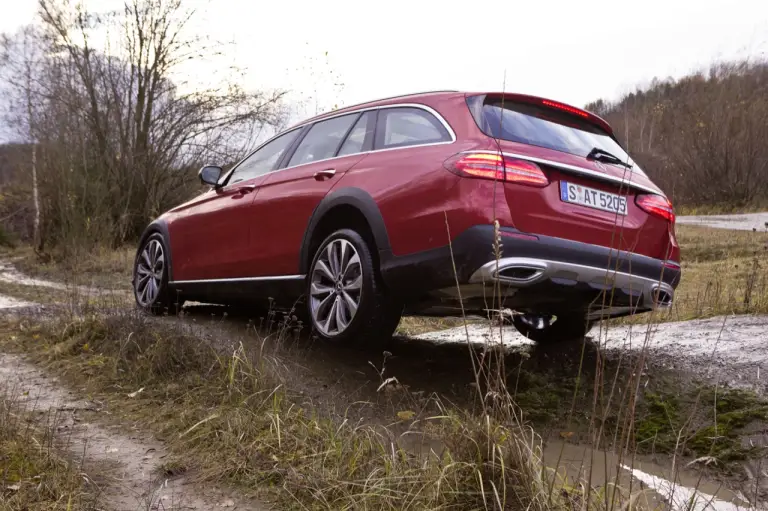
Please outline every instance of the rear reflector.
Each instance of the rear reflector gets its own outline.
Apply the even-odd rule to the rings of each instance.
[[[666,220],[672,224],[675,224],[675,216],[672,204],[667,198],[660,195],[650,194],[646,194],[644,195],[638,195],[635,201],[638,207],[648,213]]]
[[[448,170],[461,176],[497,180],[539,187],[543,187],[549,185],[549,180],[537,164],[529,161],[509,158],[497,153],[468,152],[455,155],[445,162],[445,166]]]

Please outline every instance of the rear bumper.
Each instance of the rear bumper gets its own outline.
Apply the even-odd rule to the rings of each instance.
[[[680,268],[676,264],[629,252],[558,238],[526,234],[511,228],[500,228],[501,256],[497,261],[493,251],[494,231],[492,226],[474,226],[455,238],[450,246],[402,257],[395,257],[385,253],[380,253],[382,274],[387,285],[408,298],[415,298],[432,290],[456,288],[456,284],[470,289],[499,283],[505,292],[514,291],[514,297],[505,301],[509,306],[545,309],[580,308],[604,311],[610,309],[613,316],[671,305],[681,274]],[[606,297],[599,307],[591,306],[602,295]]]
[[[505,257],[498,260],[493,260],[485,264],[473,273],[469,280],[470,283],[483,283],[498,282],[514,288],[534,287],[538,283],[549,282],[565,287],[576,287],[583,284],[596,291],[613,291],[614,295],[618,293],[620,298],[624,296],[629,302],[644,306],[652,304],[658,307],[667,307],[671,306],[675,288],[658,278],[653,279],[619,271],[610,268],[584,265],[542,258]]]

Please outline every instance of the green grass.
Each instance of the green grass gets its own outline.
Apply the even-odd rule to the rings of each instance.
[[[703,387],[680,392],[647,393],[636,426],[636,438],[641,451],[669,453],[678,452],[698,458],[706,457],[726,468],[730,462],[752,458],[759,459],[767,454],[764,448],[745,446],[741,439],[744,428],[754,423],[764,423],[768,418],[768,401],[752,392],[739,389],[718,389],[708,385]]]

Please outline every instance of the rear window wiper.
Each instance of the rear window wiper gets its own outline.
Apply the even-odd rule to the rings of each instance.
[[[632,164],[624,161],[619,158],[611,153],[595,146],[588,154],[586,157],[587,159],[592,160],[619,165],[630,169],[634,166]]]

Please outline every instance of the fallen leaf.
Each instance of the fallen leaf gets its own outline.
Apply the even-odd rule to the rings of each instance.
[[[130,398],[133,398],[137,396],[139,394],[144,391],[144,387],[143,387],[138,390],[134,392],[128,394],[126,395]]]
[[[395,377],[389,377],[381,383],[381,385],[377,388],[377,392],[381,391],[382,389],[386,388],[390,385],[399,385],[399,380]]]
[[[397,417],[402,420],[407,421],[405,420],[410,420],[415,416],[415,412],[414,412],[410,410],[404,410],[406,411],[401,411],[397,412]]]
[[[17,491],[20,489],[20,485],[18,484],[14,484],[6,487],[7,490],[13,491]]]
[[[560,436],[565,439],[567,439],[573,437],[574,433],[575,432],[560,432]]]

